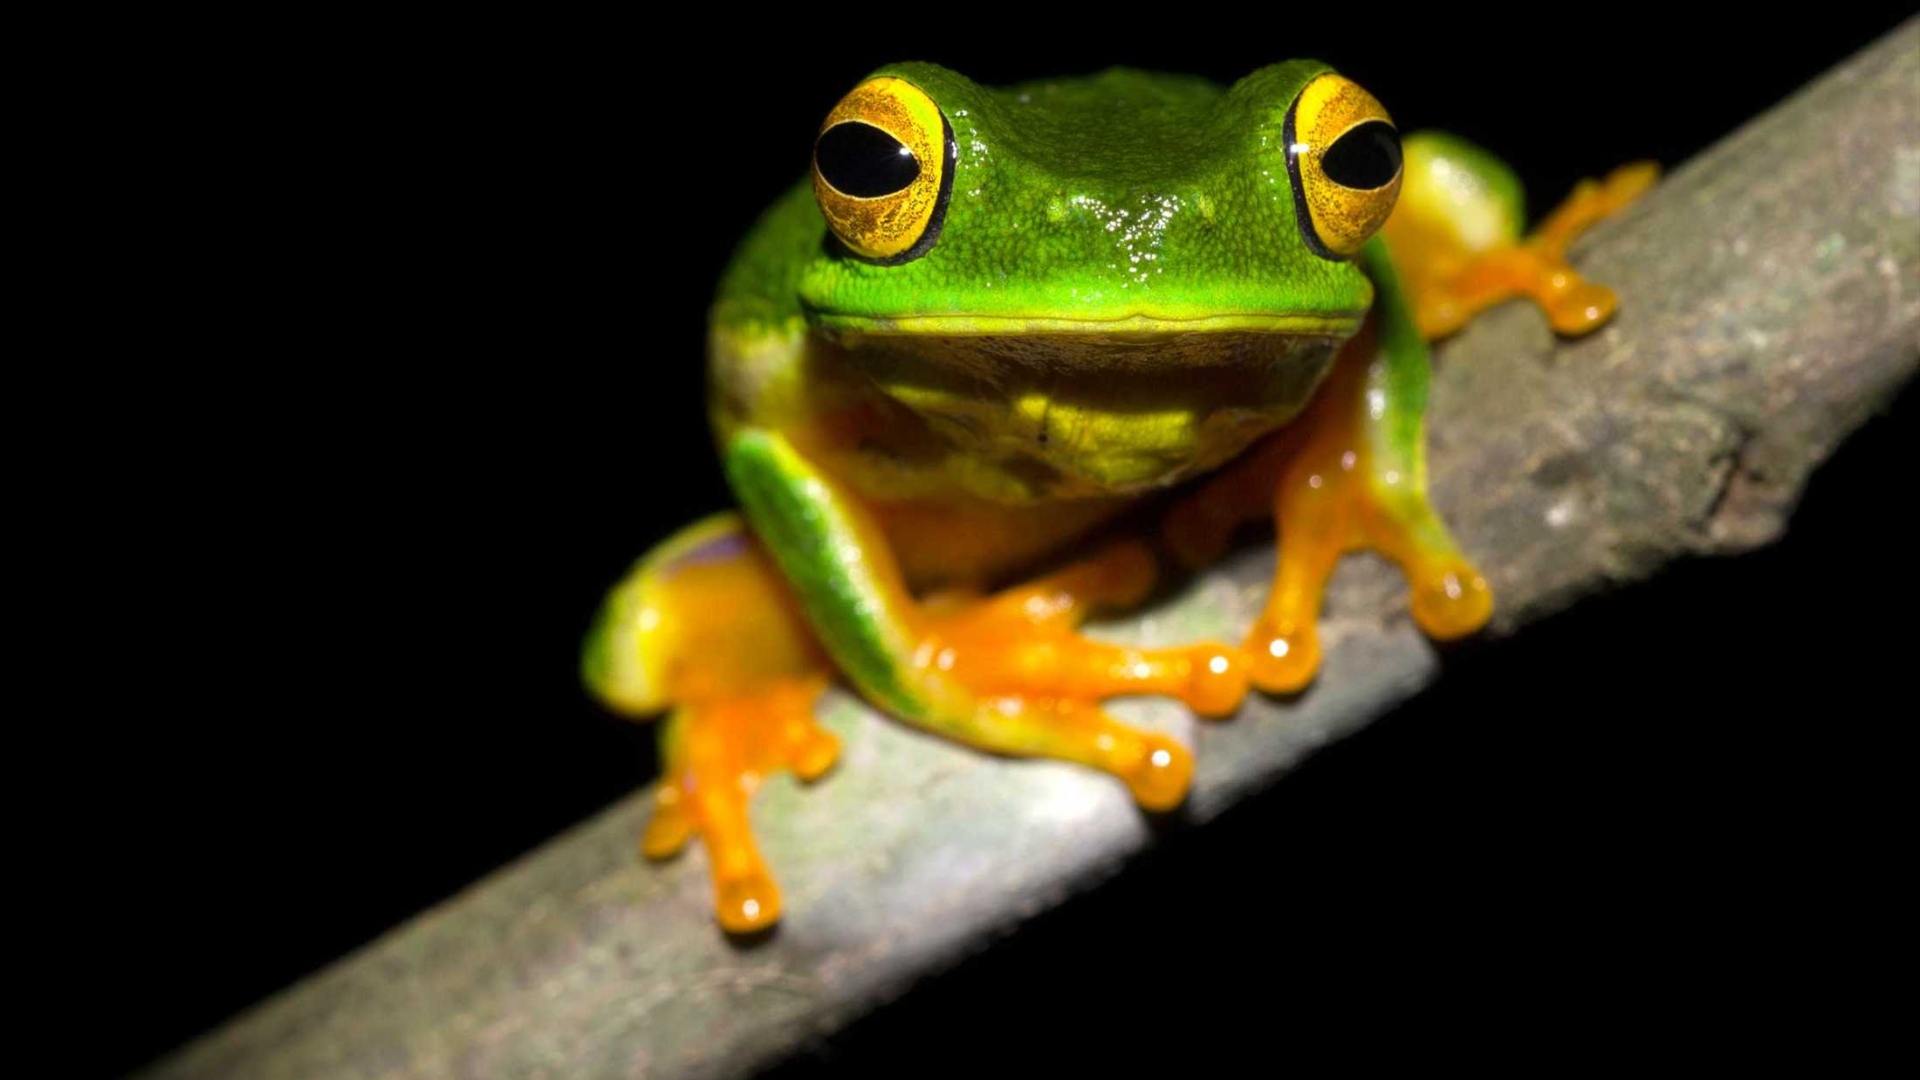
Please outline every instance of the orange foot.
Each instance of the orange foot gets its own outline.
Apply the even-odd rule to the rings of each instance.
[[[1235,711],[1248,689],[1247,671],[1239,650],[1217,642],[1166,649],[1143,649],[1088,640],[1074,631],[1095,608],[1133,606],[1149,591],[1156,571],[1146,546],[1127,541],[1050,576],[981,600],[950,594],[931,598],[921,606],[923,636],[914,663],[949,679],[975,701],[974,707],[937,710],[918,722],[971,745],[1001,753],[1059,758],[1098,767],[1123,779],[1142,808],[1167,810],[1184,799],[1194,770],[1190,751],[1168,736],[1134,729],[1108,716],[1098,705],[1107,696],[1162,695],[1177,697],[1202,716],[1223,716]]]
[[[1409,580],[1413,618],[1430,636],[1450,640],[1475,631],[1491,616],[1492,596],[1485,579],[1461,553],[1427,499],[1416,455],[1411,466],[1381,460],[1366,432],[1369,360],[1376,352],[1371,327],[1346,347],[1306,413],[1174,508],[1165,525],[1166,539],[1180,561],[1196,569],[1220,557],[1238,525],[1272,515],[1277,525],[1279,548],[1273,590],[1245,642],[1253,685],[1272,693],[1303,690],[1317,672],[1322,656],[1316,625],[1327,583],[1341,555],[1356,550],[1374,550],[1399,563]]]
[[[826,682],[822,676],[777,683],[758,692],[702,703],[684,703],[669,717],[663,736],[667,773],[656,788],[654,811],[640,842],[643,855],[658,860],[677,854],[696,833],[703,839],[711,865],[717,917],[727,932],[755,932],[775,923],[782,909],[781,895],[753,839],[747,805],[765,775],[784,768],[808,782],[830,769],[840,752],[837,738],[813,720],[812,709]]]

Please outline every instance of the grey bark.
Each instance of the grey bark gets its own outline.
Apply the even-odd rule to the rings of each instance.
[[[846,749],[830,778],[807,789],[776,777],[754,805],[764,850],[788,896],[779,933],[750,949],[730,944],[712,922],[705,856],[696,848],[664,867],[635,856],[646,796],[639,793],[350,957],[212,1032],[149,1071],[154,1078],[693,1077],[736,1075],[845,1022],[1013,925],[1096,881],[1149,842],[1148,828],[1119,783],[1072,765],[994,759],[916,733],[835,692],[822,709]],[[1583,243],[1576,262],[1622,294],[1621,316],[1589,339],[1559,342],[1525,304],[1494,311],[1443,349],[1432,395],[1431,455],[1435,501],[1495,586],[1498,636],[1685,556],[1743,551],[1777,538],[1812,469],[1912,377],[1920,360],[1920,20],[1912,21],[1676,172],[1649,197]],[[1233,721],[1198,724],[1176,704],[1125,703],[1122,717],[1182,733],[1196,745],[1199,769],[1187,813],[1203,822],[1331,741],[1395,707],[1436,677],[1435,649],[1409,623],[1399,576],[1370,559],[1343,566],[1330,593],[1324,672],[1298,699],[1254,698]],[[1265,598],[1272,553],[1247,549],[1148,612],[1098,628],[1116,639],[1159,644],[1239,635]]]

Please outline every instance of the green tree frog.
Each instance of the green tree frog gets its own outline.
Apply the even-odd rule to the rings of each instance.
[[[839,745],[812,717],[814,701],[836,675],[897,719],[990,752],[1064,759],[1113,773],[1149,811],[1177,806],[1191,782],[1192,756],[1178,741],[1116,722],[1099,704],[1111,695],[1174,695],[1203,716],[1229,716],[1249,690],[1300,692],[1320,662],[1315,626],[1324,585],[1342,552],[1375,549],[1405,568],[1415,621],[1439,639],[1471,633],[1490,615],[1490,591],[1427,501],[1422,428],[1431,339],[1509,295],[1530,295],[1563,333],[1585,332],[1612,314],[1613,296],[1566,268],[1566,245],[1652,182],[1648,164],[1585,184],[1533,234],[1525,236],[1518,182],[1487,153],[1443,134],[1401,138],[1376,98],[1322,63],[1295,60],[1258,70],[1231,86],[1131,69],[990,90],[930,63],[887,66],[864,79],[830,111],[815,142],[811,174],[775,202],[744,240],[720,284],[710,323],[710,418],[740,511],[702,520],[659,544],[611,592],[583,650],[586,684],[611,707],[640,716],[663,712],[663,773],[641,849],[663,858],[699,835],[709,852],[719,923],[733,933],[765,928],[780,916],[781,896],[751,837],[747,804],[758,779],[780,768],[811,780],[832,767]],[[1121,512],[1170,491],[1159,548],[1190,569],[1218,557],[1243,521],[1273,516],[1280,550],[1270,601],[1243,641],[1149,650],[1093,641],[1075,631],[1090,611],[1138,603],[1155,580],[1156,554],[1140,539],[1081,546]]]

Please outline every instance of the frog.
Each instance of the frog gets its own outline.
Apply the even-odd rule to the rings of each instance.
[[[889,64],[863,77],[825,116],[807,174],[775,200],[740,243],[719,284],[708,322],[708,417],[737,508],[690,524],[649,550],[608,592],[581,651],[584,685],[612,710],[641,718],[661,715],[661,770],[639,847],[652,860],[704,844],[717,922],[731,935],[760,933],[781,919],[783,896],[752,835],[752,793],[779,770],[813,782],[833,768],[841,746],[814,708],[836,680],[899,721],[994,755],[1059,759],[1113,774],[1147,813],[1178,808],[1193,780],[1193,753],[1177,739],[1115,720],[1101,705],[1112,696],[1171,696],[1202,717],[1229,718],[1249,693],[1302,694],[1321,666],[1317,622],[1328,577],[1346,552],[1377,551],[1405,571],[1412,620],[1436,640],[1470,635],[1490,618],[1492,591],[1427,498],[1424,419],[1432,342],[1509,297],[1531,299],[1561,334],[1585,334],[1613,315],[1615,295],[1568,267],[1569,244],[1653,184],[1657,168],[1642,161],[1582,184],[1531,233],[1517,176],[1489,152],[1443,132],[1401,136],[1381,102],[1319,60],[1268,65],[1231,84],[1126,68],[989,89],[934,63]],[[1081,635],[1088,616],[1140,605],[1168,564],[1190,573],[1223,557],[1244,525],[1270,517],[1278,546],[1270,596],[1243,638],[1147,649]],[[1114,528],[1144,512],[1157,523],[1139,537]]]

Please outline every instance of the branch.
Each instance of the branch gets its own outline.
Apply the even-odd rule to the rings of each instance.
[[[779,932],[750,948],[729,944],[713,922],[705,857],[698,849],[665,866],[641,865],[635,850],[645,795],[635,795],[335,966],[261,1005],[151,1070],[151,1077],[249,1078],[555,1075],[574,1078],[736,1075],[858,1015],[988,938],[1099,879],[1150,841],[1147,823],[1112,778],[1072,766],[991,758],[909,730],[836,691],[822,709],[845,748],[833,776],[805,792],[783,775],[766,783],[754,811],[764,849],[790,900]],[[1532,309],[1515,303],[1487,316],[1444,349],[1432,392],[1431,457],[1435,502],[1491,579],[1500,606],[1489,634],[1500,636],[1684,556],[1743,551],[1777,538],[1812,469],[1914,374],[1920,354],[1920,23],[1914,20],[1686,166],[1584,246],[1583,269],[1620,290],[1623,313],[1602,333],[1559,343]],[[1438,673],[1434,650],[1406,619],[1401,579],[1375,560],[1350,560],[1330,589],[1323,674],[1296,700],[1255,697],[1235,720],[1198,726],[1177,703],[1123,702],[1114,711],[1127,719],[1187,734],[1200,765],[1187,816],[1202,821],[1419,691]],[[1105,626],[1100,633],[1155,645],[1238,636],[1265,595],[1272,553],[1248,549],[1145,615]]]

